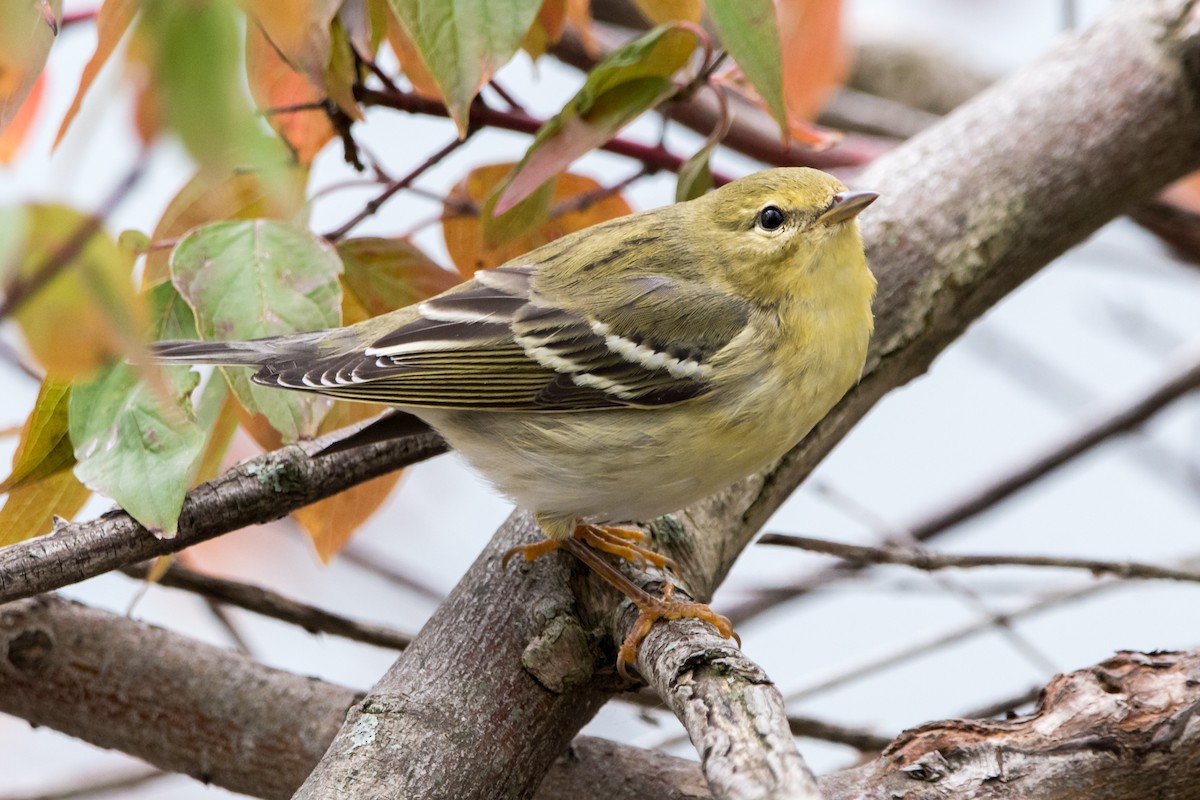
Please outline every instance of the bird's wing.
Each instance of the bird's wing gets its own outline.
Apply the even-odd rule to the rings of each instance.
[[[695,282],[658,275],[628,274],[605,282],[601,298],[556,298],[540,288],[533,267],[519,266],[480,271],[471,282],[417,305],[417,316],[356,349],[265,366],[253,379],[261,383],[398,406],[529,411],[580,410],[671,404],[704,394],[710,388],[711,358],[744,328],[750,313],[748,303]]]

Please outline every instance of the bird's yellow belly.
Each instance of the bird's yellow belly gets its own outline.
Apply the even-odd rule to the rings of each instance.
[[[647,520],[689,505],[777,459],[804,436],[858,377],[855,369],[844,375],[814,375],[811,366],[797,374],[755,378],[756,386],[739,395],[738,407],[707,415],[704,398],[668,408],[650,410],[630,409],[557,414],[498,412],[488,414],[422,410],[418,413],[447,436],[448,442],[501,492],[523,508],[549,516],[578,517],[604,522]],[[597,438],[594,415],[604,415],[604,437]],[[724,418],[720,426],[700,428],[698,420]]]

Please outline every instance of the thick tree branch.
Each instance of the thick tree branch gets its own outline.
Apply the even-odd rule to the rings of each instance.
[[[161,768],[259,797],[286,798],[325,748],[339,726],[346,708],[358,698],[354,691],[266,667],[245,656],[206,645],[170,632],[46,595],[0,607],[0,710],[102,746],[119,749]]]
[[[287,797],[310,770],[356,696],[352,690],[279,672],[242,656],[118,616],[49,596],[13,603],[0,610],[0,709],[101,745],[119,748],[163,768],[189,774],[268,800]],[[872,798],[1022,798],[1026,800],[1074,800],[1079,797],[1191,799],[1200,777],[1200,729],[1193,718],[1200,705],[1200,652],[1181,653],[1122,653],[1099,665],[1053,679],[1034,714],[1005,721],[951,721],[929,724],[900,735],[876,761],[821,779],[822,793],[829,800]],[[554,764],[535,796],[541,800],[570,797],[580,800],[702,800],[710,796],[696,763],[593,738],[580,736]]]
[[[982,800],[1074,800],[1078,798],[1191,800],[1200,781],[1200,725],[1196,725],[1200,701],[1200,653],[1121,653],[1097,666],[1056,677],[1043,691],[1036,712],[1028,716],[1004,721],[952,721],[929,724],[904,733],[874,762],[830,777],[822,786],[828,797],[903,798],[907,800],[942,800],[946,798],[975,798]]]
[[[1094,29],[1070,39],[1040,62],[989,90],[935,126],[877,161],[858,182],[884,194],[863,223],[871,260],[880,280],[876,336],[862,382],[806,440],[777,465],[653,526],[656,544],[679,562],[692,595],[707,599],[755,530],[861,416],[886,392],[917,375],[973,320],[1042,266],[1133,203],[1200,163],[1198,14],[1190,3],[1160,1],[1122,5]],[[525,567],[523,579],[498,575],[497,560],[503,549],[538,536],[527,518],[512,517],[414,642],[355,713],[298,797],[362,797],[384,790],[420,797],[511,797],[528,795],[531,786],[615,685],[608,677],[611,651],[586,635],[597,620],[624,632],[628,615],[596,608],[588,578],[571,593],[572,565],[554,556]],[[688,622],[655,626],[642,653],[651,652],[654,638],[688,630]],[[582,597],[582,625],[572,611],[575,596]],[[653,676],[653,667],[639,658],[638,671]],[[430,741],[438,742],[436,758],[430,756]]]

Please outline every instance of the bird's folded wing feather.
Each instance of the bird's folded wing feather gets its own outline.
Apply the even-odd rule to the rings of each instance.
[[[693,281],[630,271],[604,283],[601,295],[576,299],[540,285],[533,267],[519,266],[480,271],[472,281],[417,306],[417,314],[363,347],[265,366],[254,378],[257,382],[401,406],[470,409],[484,408],[527,411],[578,410],[671,404],[704,394],[710,389],[711,358],[743,330],[750,315],[749,303]]]

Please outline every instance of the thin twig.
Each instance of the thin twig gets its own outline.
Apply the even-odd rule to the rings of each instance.
[[[78,800],[116,792],[123,792],[143,786],[149,783],[172,775],[157,769],[150,768],[97,780],[93,782],[31,795],[0,795],[0,800]]]
[[[960,626],[936,635],[925,640],[901,646],[862,663],[838,670],[836,674],[784,695],[786,702],[791,705],[825,693],[920,657],[989,630],[992,626],[991,621],[980,621]],[[1079,601],[1108,590],[1127,585],[1115,580],[1087,584],[1081,587],[1054,593],[1030,603],[1006,615],[1010,623],[1022,620],[1067,603]]]
[[[809,537],[767,533],[759,539],[759,544],[782,545],[825,554],[865,564],[897,564],[928,571],[952,568],[970,568],[1007,566],[1040,567],[1087,570],[1097,576],[1110,575],[1125,579],[1150,580],[1167,580],[1200,583],[1200,572],[1137,562],[1119,562],[1081,558],[1022,555],[968,555],[936,553],[918,549],[909,549],[892,546],[880,547],[854,545]]]
[[[1060,670],[1052,660],[1036,643],[1013,628],[1002,614],[997,614],[980,595],[974,587],[949,575],[935,574],[930,576],[933,582],[945,591],[961,600],[970,609],[988,618],[1003,638],[1038,671],[1050,676]],[[898,547],[905,549],[915,549],[917,544],[908,531],[898,528],[864,505],[826,482],[814,481],[814,489],[827,499],[837,503],[842,510],[859,518],[875,531],[885,533],[890,540],[898,543]]]
[[[470,128],[462,139],[456,138],[436,152],[403,177],[391,183],[376,197],[367,203],[361,211],[341,226],[325,235],[326,240],[334,241],[339,240],[360,223],[377,212],[390,198],[400,191],[410,187],[413,182],[423,174],[465,144],[476,129]]]
[[[310,633],[325,633],[390,649],[404,649],[411,641],[411,636],[387,627],[355,621],[263,588],[240,582],[202,574],[176,563],[165,572],[158,582],[164,586],[181,589],[211,600],[235,606],[262,615],[297,625]],[[125,574],[143,580],[149,572],[144,564],[121,569]]]
[[[1175,359],[1164,377],[1149,389],[1128,401],[1099,415],[1071,435],[986,485],[960,498],[946,508],[906,528],[916,540],[923,541],[982,513],[1048,474],[1108,440],[1137,428],[1179,398],[1200,387],[1200,350],[1193,346],[1187,353]]]
[[[664,170],[677,173],[687,161],[660,146],[650,146],[619,137],[614,137],[598,148],[639,161],[647,168],[653,171]],[[356,90],[356,97],[363,105],[374,105],[433,116],[448,116],[448,111],[442,102],[421,97],[415,93],[383,91],[362,87]],[[470,108],[469,123],[472,127],[491,127],[531,134],[537,133],[546,121],[520,111],[496,109],[476,101]],[[732,177],[714,172],[713,179],[718,184],[729,182]]]
[[[237,652],[253,656],[254,654],[247,641],[229,614],[227,609],[223,604],[212,598],[203,598],[203,602],[210,614],[224,631]]]
[[[52,280],[78,256],[91,237],[101,229],[107,217],[125,198],[140,180],[146,169],[146,159],[140,156],[137,161],[100,205],[101,211],[91,215],[78,225],[68,238],[40,264],[26,276],[17,276],[5,287],[3,300],[0,304],[0,320],[6,319],[21,308],[41,289]]]
[[[986,719],[1009,713],[1020,707],[1036,702],[1041,694],[1042,687],[1033,687],[1018,694],[1008,697],[968,710],[959,716],[963,719]]]
[[[338,558],[346,561],[372,574],[436,603],[440,603],[445,597],[445,592],[437,589],[397,565],[385,563],[385,558],[381,555],[370,551],[357,542],[353,542],[340,552]]]

